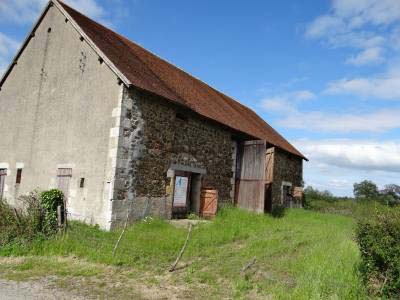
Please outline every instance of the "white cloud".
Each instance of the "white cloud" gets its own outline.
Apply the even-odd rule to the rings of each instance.
[[[327,34],[345,32],[351,29],[356,29],[361,27],[368,23],[374,25],[388,25],[400,21],[400,1],[396,0],[332,0],[332,13],[317,17],[308,27],[306,32],[307,36],[316,38],[321,37]]]
[[[301,90],[293,93],[294,98],[298,100],[307,100],[314,99],[316,97],[315,94],[308,90]]]
[[[258,106],[266,112],[275,114],[279,116],[275,123],[286,128],[301,129],[316,132],[339,132],[343,133],[358,132],[367,132],[380,133],[395,129],[400,128],[400,107],[391,109],[383,109],[367,112],[359,112],[355,111],[346,113],[339,113],[325,112],[314,110],[303,111],[299,109],[302,97],[308,95],[308,93],[302,94],[290,93],[263,99]],[[314,94],[310,92],[310,97],[315,98]]]
[[[387,38],[374,32],[363,30],[355,30],[344,20],[339,17],[326,15],[316,18],[307,28],[305,33],[306,37],[311,38],[326,39],[331,46],[338,47],[342,47],[367,48],[380,46],[384,44]]]
[[[296,147],[311,160],[315,162],[323,162],[328,165],[331,165],[343,168],[357,169],[371,171],[400,172],[400,141],[381,141],[338,139],[333,139],[329,140],[299,140],[295,142]]]
[[[261,103],[261,107],[266,111],[271,112],[284,112],[292,109],[292,105],[288,100],[286,97],[276,96],[278,97],[272,97],[264,99]]]
[[[333,9],[335,14],[343,18],[348,19],[353,27],[359,27],[366,23],[371,23],[377,25],[386,25],[400,20],[400,1],[396,0],[333,0]]]
[[[102,18],[104,15],[104,9],[94,0],[64,0],[65,3],[85,14],[93,18],[98,19]]]
[[[28,23],[32,22],[34,19],[38,17],[39,12],[44,6],[48,2],[45,0],[14,0],[12,1],[0,1],[0,16],[2,21],[11,21],[15,23],[21,24]]]
[[[346,78],[330,82],[327,88],[323,93],[330,94],[347,94],[364,97],[370,97],[382,99],[395,100],[400,100],[400,71],[392,70],[383,75],[372,77],[363,77],[348,79]]]
[[[392,28],[400,22],[400,0],[333,0],[330,14],[321,15],[308,25],[305,34],[307,38],[321,39],[325,41],[330,45],[336,47],[348,47],[362,49],[362,52],[349,58],[346,62],[358,66],[374,63],[381,63],[385,61],[383,57],[383,50],[399,50],[396,35],[397,30]]]
[[[376,133],[388,131],[393,129],[400,128],[400,109],[396,109],[388,110],[383,109],[368,113],[361,113],[357,114],[353,113],[341,114],[320,112],[318,111],[305,112],[297,111],[288,114],[277,121],[278,124],[287,128],[302,129],[317,132],[339,132],[343,133],[358,132],[374,132]]]
[[[323,190],[327,189],[337,195],[348,196],[352,195],[353,187],[353,183],[362,181],[366,179],[374,181],[381,188],[387,184],[400,182],[400,140],[389,140],[383,141],[371,140],[337,139],[315,140],[303,139],[294,142],[294,145],[311,160],[304,164],[304,176],[306,185],[311,185],[319,189]]]
[[[374,48],[369,48],[364,50],[355,56],[348,58],[346,62],[350,64],[358,66],[370,64],[375,64],[383,62],[385,60],[382,55],[382,48],[378,47],[372,47]]]
[[[347,28],[345,22],[341,18],[334,16],[327,15],[323,15],[316,18],[308,27],[306,31],[306,36],[310,38],[321,38],[327,35],[335,35],[339,33],[343,33],[347,32]]]
[[[2,76],[8,65],[10,61],[11,56],[14,54],[19,46],[19,43],[15,40],[0,32],[0,77]]]
[[[261,108],[267,111],[272,112],[270,111],[279,112],[295,112],[297,103],[308,100],[314,99],[316,96],[314,93],[308,90],[300,90],[292,92],[282,94],[282,95],[264,98],[261,102]]]
[[[396,28],[395,28],[392,32],[389,38],[389,41],[391,45],[396,51],[400,51],[400,26]]]
[[[45,0],[15,0],[11,1],[5,0],[0,0],[0,20],[4,22],[6,21],[11,22],[18,24],[24,24],[33,22],[39,15],[41,11],[49,1]],[[100,21],[104,21],[105,10],[102,6],[98,4],[96,0],[64,0],[65,3],[82,12],[90,17]]]

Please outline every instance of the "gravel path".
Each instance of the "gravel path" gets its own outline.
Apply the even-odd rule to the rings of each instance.
[[[46,285],[45,280],[36,281],[18,282],[0,279],[0,299],[3,300],[52,300],[54,299],[61,300],[67,299],[80,300],[85,298],[78,296],[49,287]]]

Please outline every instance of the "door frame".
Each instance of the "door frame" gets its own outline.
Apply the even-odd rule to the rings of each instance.
[[[175,170],[174,175],[174,181],[172,197],[172,218],[176,218],[174,217],[180,218],[187,215],[190,209],[191,184],[192,173],[191,172]],[[175,192],[176,178],[178,177],[184,177],[188,178],[188,181],[186,193],[186,202],[185,206],[176,206],[174,205],[175,201]]]

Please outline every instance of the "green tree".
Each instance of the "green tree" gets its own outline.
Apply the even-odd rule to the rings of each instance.
[[[368,180],[365,180],[359,183],[354,183],[353,187],[354,187],[353,191],[354,195],[357,199],[374,199],[378,197],[379,195],[378,189],[377,185],[373,182]]]
[[[389,185],[385,185],[384,189],[380,191],[381,197],[381,202],[389,206],[395,206],[400,204],[400,186],[395,184],[387,184]]]
[[[395,184],[388,184],[387,186],[386,184],[384,188],[381,192],[381,193],[391,195],[397,198],[400,198],[400,186]]]

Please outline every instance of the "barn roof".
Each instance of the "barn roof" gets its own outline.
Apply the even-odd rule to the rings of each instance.
[[[136,87],[161,96],[171,101],[184,106],[205,117],[216,121],[235,130],[246,134],[252,137],[264,140],[273,145],[297,156],[306,159],[300,152],[252,110],[220,92],[175,66],[155,55],[133,42],[94,21],[60,1],[52,1],[68,16],[75,22],[75,26],[89,38],[94,47],[102,54],[104,59],[120,77],[126,85]]]

